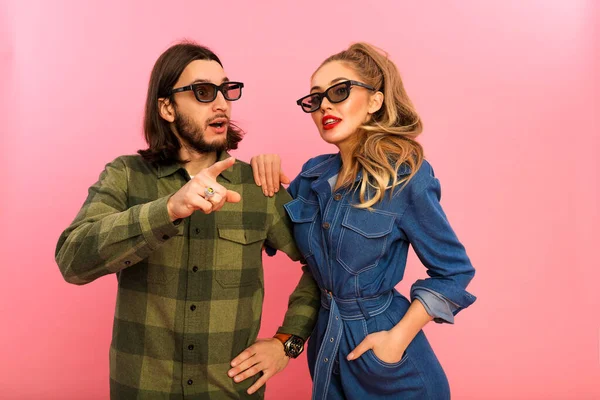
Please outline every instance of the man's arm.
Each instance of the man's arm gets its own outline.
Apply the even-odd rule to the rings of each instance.
[[[247,390],[250,395],[266,383],[266,381],[286,367],[289,359],[285,354],[282,343],[278,339],[271,338],[267,339],[261,339],[237,356],[231,363],[232,368],[228,374],[238,383],[261,372],[264,374]],[[292,334],[306,340],[312,331],[317,319],[320,303],[320,290],[307,266],[303,265],[303,273],[298,284],[289,299],[287,311],[284,318],[283,325],[278,329],[278,333]],[[292,200],[291,196],[281,186],[279,191],[270,200],[270,210],[271,222],[267,237],[267,245],[275,249],[285,252],[292,260],[297,261],[301,260],[301,256],[294,242],[292,224],[283,205]]]
[[[284,188],[280,186],[280,189],[271,200],[273,221],[267,236],[267,244],[272,248],[283,251],[294,261],[301,261],[303,273],[295,289],[290,296],[287,309],[282,326],[278,329],[277,333],[293,334],[306,340],[312,331],[316,322],[318,311],[320,307],[320,290],[296,246],[293,236],[293,228],[292,223],[284,207],[292,198]]]
[[[134,265],[145,258],[169,238],[177,233],[178,229],[171,221],[166,206],[169,196],[129,208],[127,202],[127,168],[122,159],[118,158],[106,166],[97,183],[90,187],[88,197],[72,224],[61,235],[56,246],[55,259],[66,282],[80,285],[88,283],[100,277]]]
[[[116,272],[136,264],[147,257],[171,237],[178,233],[177,223],[198,210],[208,214],[219,210],[225,202],[239,202],[241,198],[239,193],[226,189],[217,183],[216,179],[219,174],[234,164],[235,159],[231,158],[220,161],[201,171],[176,192],[153,201],[128,208],[128,170],[121,157],[107,165],[98,182],[90,188],[88,197],[73,223],[62,233],[57,245],[55,256],[60,269],[66,281],[75,284],[85,284],[107,274]],[[201,195],[209,187],[215,192],[209,201]]]

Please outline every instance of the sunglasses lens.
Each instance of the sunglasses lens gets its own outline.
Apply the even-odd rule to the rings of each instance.
[[[320,106],[321,102],[320,96],[318,94],[314,94],[309,96],[302,99],[301,104],[302,109],[306,112],[313,112],[317,110]]]
[[[333,86],[327,90],[327,95],[331,101],[331,102],[336,103],[340,102],[348,98],[349,94],[349,86],[345,83],[341,83]]]
[[[224,85],[222,90],[224,96],[226,100],[232,101],[237,100],[241,97],[242,93],[242,85],[238,83],[229,83]]]
[[[194,86],[194,92],[197,99],[202,102],[210,102],[215,99],[215,95],[216,87],[210,84],[198,84]]]

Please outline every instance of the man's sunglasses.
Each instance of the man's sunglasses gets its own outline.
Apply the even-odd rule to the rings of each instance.
[[[229,101],[233,101],[237,100],[241,97],[244,84],[240,82],[225,82],[218,86],[212,83],[196,83],[183,87],[172,89],[170,94],[187,91],[193,91],[197,101],[204,103],[208,103],[215,100],[219,91],[223,94],[224,98]]]
[[[357,86],[362,87],[375,92],[376,89],[366,84],[353,80],[349,80],[334,85],[325,90],[325,92],[318,92],[312,93],[297,100],[297,104],[301,107],[304,112],[309,113],[315,112],[320,108],[323,98],[327,98],[332,103],[339,103],[345,100],[349,97],[351,86]]]

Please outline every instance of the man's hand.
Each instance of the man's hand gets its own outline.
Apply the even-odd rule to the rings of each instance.
[[[226,202],[235,203],[239,202],[241,198],[240,194],[232,190],[228,190],[216,182],[216,178],[220,173],[229,168],[235,163],[235,159],[231,157],[227,159],[217,162],[211,166],[202,170],[173,195],[169,199],[167,205],[167,210],[172,221],[190,216],[195,210],[200,210],[206,214],[219,210]],[[205,192],[207,188],[212,188],[214,193],[211,197],[207,196]]]
[[[281,160],[278,154],[262,154],[251,158],[251,162],[255,183],[263,188],[264,195],[272,197],[279,189],[280,182],[284,184],[289,184],[290,180],[281,169]]]
[[[252,394],[265,384],[270,378],[285,368],[289,362],[289,358],[285,354],[282,343],[278,339],[272,338],[267,339],[259,339],[252,345],[245,350],[232,360],[231,365],[233,368],[228,371],[228,376],[232,378],[238,383],[262,371],[263,375],[248,389],[247,393]]]

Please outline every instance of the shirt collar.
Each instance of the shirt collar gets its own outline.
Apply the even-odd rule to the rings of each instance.
[[[170,164],[162,165],[157,166],[157,172],[158,178],[163,178],[171,175],[181,169],[185,169],[182,164],[175,162]],[[234,174],[235,164],[234,167],[228,169],[222,172],[220,176],[230,183],[234,180]],[[217,155],[217,161],[221,161],[231,157],[229,153],[225,151],[222,152]]]

